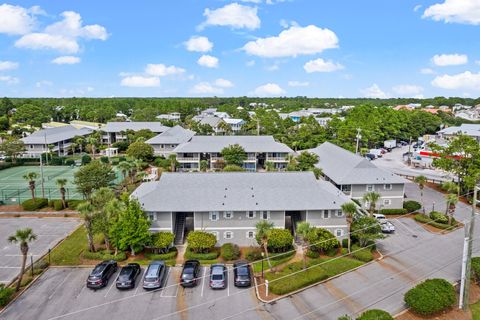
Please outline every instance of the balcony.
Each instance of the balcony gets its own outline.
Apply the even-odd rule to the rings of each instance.
[[[182,163],[183,162],[198,162],[200,161],[200,157],[177,157],[176,159],[177,161]]]
[[[277,162],[288,162],[288,160],[286,156],[275,156],[277,157],[271,156],[267,156],[266,159],[266,161]]]

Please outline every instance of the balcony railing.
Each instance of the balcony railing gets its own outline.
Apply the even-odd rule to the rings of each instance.
[[[200,157],[178,157],[175,159],[179,162],[198,162],[200,159]]]
[[[267,156],[266,159],[266,161],[273,161],[288,162],[287,157],[273,157]]]

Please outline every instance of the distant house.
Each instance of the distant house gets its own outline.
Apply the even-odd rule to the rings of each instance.
[[[94,130],[101,130],[105,124],[96,122],[83,121],[79,120],[73,120],[69,122],[71,123],[70,124],[78,128],[86,128]]]
[[[155,155],[160,155],[168,157],[177,146],[190,140],[195,134],[195,132],[187,129],[182,128],[181,126],[177,125],[150,139],[145,142],[149,144],[153,147]]]
[[[221,124],[225,123],[224,119],[214,116],[196,116],[191,119],[195,121],[202,125],[206,125],[210,126],[213,130],[215,134],[221,134],[225,133],[225,131]]]
[[[240,132],[243,126],[246,122],[242,119],[228,118],[224,118],[223,121],[227,123],[230,126],[232,133],[236,133]]]
[[[176,122],[181,120],[181,114],[177,112],[174,112],[166,114],[161,114],[157,116],[156,115],[156,119],[163,120],[175,121]]]
[[[25,143],[26,151],[23,156],[31,158],[38,157],[42,154],[50,151],[49,146],[53,145],[52,153],[53,152],[60,156],[65,156],[71,151],[70,146],[74,137],[79,136],[86,136],[92,133],[93,130],[86,128],[77,128],[71,125],[66,125],[57,127],[39,130],[21,139]]]
[[[441,138],[447,139],[451,139],[460,134],[466,135],[471,137],[475,139],[480,142],[480,124],[463,124],[460,126],[448,127],[441,130],[437,132],[437,135]]]
[[[52,121],[47,123],[42,123],[42,129],[48,129],[67,126],[69,125],[66,123]]]
[[[274,228],[284,228],[289,230],[295,235],[295,225],[301,221],[307,221],[313,226],[327,229],[340,240],[346,237],[348,230],[345,216],[341,209],[342,204],[349,201],[347,197],[328,182],[316,179],[312,172],[296,172],[256,173],[232,172],[230,173],[194,173],[190,174],[174,173],[163,173],[159,181],[143,183],[130,195],[138,200],[150,219],[152,232],[169,231],[175,233],[175,243],[182,244],[188,231],[200,230],[212,233],[217,237],[217,246],[229,242],[242,246],[258,245],[255,239],[256,223],[265,219],[274,224]]]
[[[153,132],[158,134],[170,129],[159,122],[108,122],[101,130],[105,133],[102,137],[103,143],[110,144],[114,143],[118,141],[122,141],[126,140],[126,131],[138,131],[143,129],[147,129]]]
[[[221,153],[224,148],[235,144],[242,146],[248,156],[243,165],[244,170],[255,171],[259,168],[264,168],[267,162],[271,162],[276,169],[285,169],[288,163],[288,155],[293,154],[293,150],[283,143],[276,142],[272,136],[193,136],[190,141],[180,145],[172,151],[177,155],[180,171],[198,171],[200,168],[200,162],[203,160],[207,161],[211,169],[221,168],[220,166],[224,164],[224,160]]]
[[[316,148],[309,150],[319,156],[319,162],[316,166],[321,169],[326,180],[330,181],[340,190],[353,199],[359,200],[367,209],[370,205],[362,200],[365,194],[373,191],[377,192],[382,196],[378,204],[377,202],[377,209],[399,208],[403,208],[404,190],[406,180],[392,173],[377,167],[370,161],[338,146],[329,142],[325,142]]]

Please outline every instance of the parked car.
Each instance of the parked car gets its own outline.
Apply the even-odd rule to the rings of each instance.
[[[410,144],[406,141],[403,141],[403,140],[399,142],[400,146],[407,146]]]
[[[183,269],[181,274],[180,283],[183,287],[193,287],[197,285],[199,275],[200,271],[200,262],[197,260],[187,260],[184,264]]]
[[[367,153],[366,155],[365,153],[365,158],[366,158],[371,161],[371,160],[375,160],[377,158],[375,154]]]
[[[113,260],[108,260],[100,263],[96,265],[94,269],[91,272],[87,279],[86,284],[87,287],[93,289],[98,289],[107,286],[108,282],[110,278],[117,270],[117,262]]]
[[[152,261],[149,265],[145,273],[143,283],[143,287],[145,290],[156,289],[161,288],[166,272],[166,267],[164,261],[160,260],[156,261]]]
[[[373,217],[377,219],[378,221],[382,223],[388,220],[387,219],[385,216],[386,215],[381,214],[373,214]]]
[[[250,287],[251,285],[251,278],[252,280],[251,273],[252,275],[251,270],[249,263],[245,261],[239,261],[233,264],[234,271],[234,285],[237,287]]]
[[[116,288],[119,289],[131,289],[135,287],[135,284],[137,276],[141,273],[141,269],[139,264],[135,263],[130,263],[123,267],[122,267],[116,281]]]
[[[388,221],[381,222],[381,229],[383,233],[391,233],[395,232],[395,227],[391,222],[387,220]]]
[[[369,154],[373,154],[374,155],[378,158],[382,157],[383,154],[381,149],[370,149]]]
[[[226,288],[227,268],[226,270],[225,264],[212,264],[210,268],[210,288],[215,289],[222,289]]]

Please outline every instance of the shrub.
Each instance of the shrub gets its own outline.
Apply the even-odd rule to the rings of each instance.
[[[53,206],[54,210],[59,211],[64,209],[63,206],[63,204],[61,200],[56,200],[53,202]]]
[[[436,211],[431,211],[429,214],[430,219],[434,220],[434,221],[439,223],[446,224],[448,223],[448,217],[444,214],[440,212]]]
[[[86,251],[82,254],[85,259],[94,260],[109,260],[122,261],[127,259],[125,252],[121,251],[116,254],[118,255],[114,255],[112,251],[106,250],[103,250],[95,252]]]
[[[173,233],[169,232],[160,232],[152,234],[152,245],[157,248],[162,249],[160,250],[167,253],[168,249],[172,244],[174,240],[175,236]]]
[[[125,156],[121,156],[117,159],[119,159],[119,162],[126,161],[127,160]]]
[[[2,284],[0,284],[0,307],[3,307],[7,305],[11,299],[12,296],[15,290],[12,288],[8,288],[6,287]]]
[[[340,316],[340,317],[336,319],[338,320],[353,320],[350,316],[346,315],[342,316]]]
[[[357,317],[356,320],[394,320],[394,318],[387,312],[382,310],[376,309],[371,309],[373,310],[369,310],[362,313],[361,316]]]
[[[186,250],[185,253],[184,258],[187,259],[209,260],[213,260],[218,258],[219,254],[220,253],[216,250],[210,251],[212,252],[202,253],[197,253],[193,251],[192,250],[189,245]]]
[[[221,246],[221,256],[222,256],[224,260],[228,261],[237,260],[240,256],[240,250],[238,246],[238,245],[230,243],[226,243]]]
[[[309,249],[310,250],[307,250],[306,256],[309,258],[314,259],[319,258],[320,254],[318,251],[313,251]]]
[[[81,160],[81,164],[83,165],[87,164],[91,162],[91,157],[87,154],[86,154],[82,156]]]
[[[66,158],[62,157],[55,156],[50,159],[49,160],[49,164],[52,165],[60,166],[64,164],[65,159]]]
[[[119,152],[123,152],[126,151],[129,145],[130,144],[126,141],[118,141],[114,143],[113,142],[112,147],[117,148]]]
[[[79,204],[83,202],[85,200],[79,200],[73,199],[71,200],[67,200],[67,207],[73,210],[77,210],[76,209],[78,205]]]
[[[342,239],[341,246],[344,248],[348,248],[348,238],[344,238],[346,239]]]
[[[293,263],[284,268],[281,272],[277,273],[278,274],[267,273],[267,277],[270,281],[269,288],[273,294],[281,295],[286,294],[296,290],[300,289],[328,278],[328,274],[319,266],[308,269],[303,272],[294,273],[302,270],[302,262],[298,263]],[[287,275],[291,276],[280,278]],[[272,281],[277,278],[279,280]]]
[[[457,225],[457,224],[456,220],[452,218],[452,225],[449,225],[444,223],[440,223],[436,222],[428,217],[425,216],[421,214],[417,214],[414,219],[418,222],[427,224],[428,223],[429,225],[439,229],[449,229]]]
[[[397,209],[384,209],[380,210],[380,213],[386,215],[402,215],[407,213],[407,209],[403,208],[399,208]]]
[[[334,247],[332,248],[331,248],[325,252],[326,255],[330,257],[336,256],[336,255],[338,252],[338,247]]]
[[[360,261],[365,262],[369,262],[373,260],[373,255],[370,249],[371,248],[361,248],[357,245],[353,245],[351,249],[351,253],[352,257]]]
[[[211,233],[200,231],[192,231],[187,235],[188,246],[193,252],[198,253],[207,253],[212,250],[217,242],[216,236]]]
[[[100,161],[107,164],[111,162],[110,161],[108,157],[106,156],[101,156],[100,159]]]
[[[288,250],[292,247],[293,237],[288,229],[272,229],[268,231],[268,250],[272,252],[284,252]]]
[[[431,315],[444,310],[454,305],[456,301],[456,293],[452,284],[443,279],[428,279],[408,291],[404,296],[404,300],[408,307],[412,309],[415,312],[421,315]]]
[[[416,201],[412,200],[408,200],[403,203],[403,208],[407,210],[408,213],[410,213],[414,212],[418,210],[422,207],[420,203]]]
[[[313,228],[307,235],[308,242],[312,244],[310,248],[312,250],[322,252],[326,252],[330,250],[339,246],[339,243],[335,236],[329,231],[325,229],[321,228]]]
[[[51,199],[48,201],[48,207],[49,207],[53,208],[54,206],[54,204],[55,200]]]
[[[178,253],[177,249],[174,247],[172,247],[169,252],[165,253],[159,254],[146,253],[145,256],[147,259],[154,260],[170,260],[175,259]]]
[[[480,257],[473,257],[471,260],[471,268],[474,276],[477,282],[479,282],[480,278]]]
[[[76,165],[75,164],[75,160],[71,159],[67,159],[66,161],[65,159],[65,165],[70,166]]]
[[[22,201],[22,206],[25,211],[36,211],[43,208],[48,206],[48,199],[42,198],[36,198],[35,200],[33,199],[29,199],[23,202]]]
[[[261,260],[262,258],[262,254],[261,256],[262,250],[258,247],[251,247],[247,249],[245,253],[245,257],[247,260],[252,262],[253,261]]]

